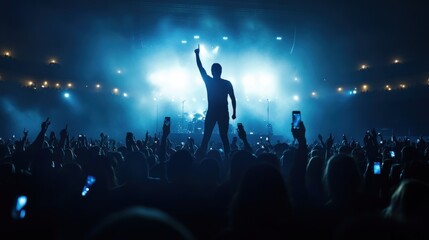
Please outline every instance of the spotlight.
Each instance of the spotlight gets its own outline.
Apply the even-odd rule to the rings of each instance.
[[[394,62],[396,64],[400,62],[399,59],[395,59]]]
[[[200,39],[200,36],[198,35],[194,35],[194,39]]]
[[[363,70],[368,68],[368,66],[364,64],[362,65],[361,66],[362,71]]]
[[[119,89],[118,88],[114,88],[113,91],[114,94],[118,94],[119,93]]]
[[[70,95],[67,91],[65,94],[64,92],[64,97],[67,98],[71,97],[70,96]]]
[[[102,86],[100,84],[96,84],[96,88],[100,88]]]
[[[338,87],[337,90],[338,92],[342,92],[343,91],[342,87]]]
[[[222,40],[223,39],[224,40],[228,40],[228,37],[227,36],[223,36]]]
[[[217,46],[211,51],[215,54],[217,54],[219,50],[219,46]]]
[[[70,88],[73,86],[72,83],[69,83],[66,85]]]
[[[117,71],[118,74],[121,74],[122,72],[119,68]]]
[[[294,77],[294,81],[298,81],[300,79],[298,77]]]
[[[127,93],[123,93],[123,97],[128,97],[128,94]]]
[[[317,94],[316,93],[316,92],[313,91],[311,94],[314,98]]]
[[[281,38],[283,37],[277,36],[276,39],[277,40],[279,41],[283,39]]]
[[[57,83],[54,85],[58,88],[61,86],[59,85],[61,84]]]
[[[48,82],[46,81],[44,81],[43,85],[47,86],[48,84]]]
[[[299,101],[299,96],[298,95],[294,95],[293,98],[294,101]]]
[[[12,54],[8,51],[4,52],[4,54],[6,57],[10,57],[11,55]]]
[[[56,59],[51,59],[50,62],[50,64],[56,64],[57,63]]]
[[[34,83],[31,81],[29,81],[28,84],[29,86],[33,86]]]
[[[186,40],[182,40],[181,42],[182,44],[186,44],[188,42]]]

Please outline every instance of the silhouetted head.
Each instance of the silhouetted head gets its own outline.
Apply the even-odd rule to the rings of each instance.
[[[191,240],[195,238],[190,231],[181,223],[166,213],[160,210],[143,207],[132,207],[113,213],[103,219],[92,228],[86,239],[90,240],[103,239],[134,239],[138,238],[149,239],[176,239]]]
[[[359,168],[357,164],[356,160],[349,155],[343,154],[339,154],[333,156],[328,160],[324,175],[324,181],[331,199],[338,200],[343,200],[352,198],[362,190],[363,184],[363,179]]]
[[[429,218],[428,216],[429,212],[429,208],[427,204],[429,197],[429,185],[422,181],[415,179],[407,179],[402,181],[391,197],[390,204],[384,211],[385,216],[400,221],[398,222],[419,223],[429,223]]]
[[[253,235],[255,239],[260,239],[252,234],[262,236],[258,234],[268,235],[263,239],[273,239],[272,236],[278,236],[279,231],[284,231],[284,227],[291,216],[291,206],[286,186],[279,170],[275,168],[272,164],[264,163],[259,163],[249,167],[244,174],[237,192],[231,204],[231,227],[236,230]]]
[[[220,78],[220,77],[222,73],[222,66],[218,63],[214,63],[211,68],[211,70],[213,78]]]

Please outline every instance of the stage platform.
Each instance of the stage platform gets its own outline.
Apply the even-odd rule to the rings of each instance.
[[[203,135],[202,133],[171,133],[169,136],[170,141],[171,141],[176,144],[180,144],[182,142],[186,142],[186,141],[188,137],[192,137],[194,140],[196,145],[200,145],[201,141],[202,141]],[[254,144],[259,141],[261,140],[264,142],[266,141],[266,137],[270,137],[269,138],[270,141],[273,145],[279,142],[285,142],[284,136],[280,135],[275,135],[269,136],[261,134],[247,134],[247,138],[250,144]],[[210,142],[214,141],[215,142],[221,143],[221,139],[218,133],[213,133],[211,137]],[[237,134],[230,134],[228,135],[230,143],[232,141],[233,137],[237,137],[240,142],[241,142]]]

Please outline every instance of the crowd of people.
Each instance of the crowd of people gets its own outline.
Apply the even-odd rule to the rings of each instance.
[[[393,137],[386,139],[374,129],[362,134],[362,141],[349,140],[345,134],[340,140],[331,135],[326,137],[319,135],[318,140],[311,143],[306,138],[306,127],[302,121],[299,128],[290,128],[294,142],[284,142],[256,144],[248,142],[245,126],[237,132],[237,136],[231,143],[229,155],[224,153],[222,144],[212,145],[206,151],[188,137],[184,145],[171,142],[169,138],[170,130],[168,126],[163,126],[162,136],[151,136],[147,133],[144,139],[136,138],[132,132],[124,133],[124,144],[110,139],[102,133],[97,141],[88,141],[85,135],[71,137],[66,126],[59,133],[49,132],[50,119],[46,119],[34,141],[29,141],[28,131],[24,131],[22,137],[14,141],[1,140],[0,147],[0,230],[0,238],[40,237],[47,239],[127,239],[132,237],[166,239],[307,239],[314,236],[320,239],[360,239],[371,236],[380,239],[425,239],[428,233],[426,226],[429,222],[429,154],[428,141],[421,137],[416,141]]]

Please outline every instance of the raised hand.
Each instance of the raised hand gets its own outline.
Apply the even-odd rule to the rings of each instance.
[[[195,54],[197,54],[197,56],[200,52],[200,46],[198,43],[198,48],[194,50]]]
[[[329,149],[333,146],[334,140],[334,136],[333,138],[332,133],[330,133],[330,135],[328,139],[326,141],[327,148]]]
[[[293,127],[293,122],[291,125],[291,130],[293,137],[299,141],[306,140],[305,138],[305,134],[306,130],[303,121],[300,121],[298,129]]]
[[[323,138],[321,134],[318,134],[318,138],[321,144],[324,145],[325,144],[323,140]]]
[[[42,121],[41,128],[43,131],[47,131],[48,128],[50,124],[49,116],[43,123]]]
[[[68,136],[68,132],[67,131],[68,125],[66,125],[65,128],[60,131],[60,137],[62,138],[66,138]]]

